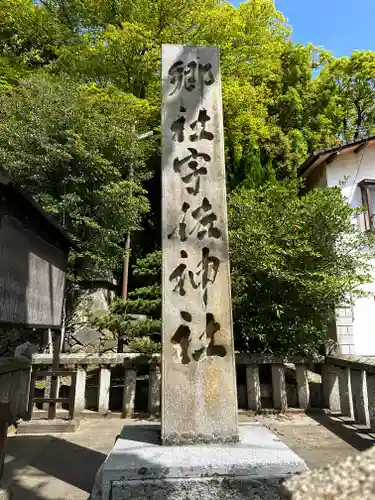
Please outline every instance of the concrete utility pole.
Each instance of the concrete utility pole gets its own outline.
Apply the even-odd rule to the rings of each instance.
[[[126,238],[125,249],[126,253],[124,259],[123,273],[122,288],[122,299],[127,300],[128,287],[129,267],[129,262],[131,243],[131,232],[129,231]],[[153,130],[148,132],[137,137],[137,140],[140,141],[157,134],[160,132]],[[133,170],[133,166],[131,163],[129,174],[129,181],[132,182],[134,174]],[[132,195],[132,192],[129,193]]]

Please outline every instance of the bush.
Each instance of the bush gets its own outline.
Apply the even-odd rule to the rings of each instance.
[[[351,297],[362,294],[359,285],[369,281],[369,259],[374,253],[369,251],[373,241],[367,233],[360,233],[353,223],[353,219],[359,212],[350,207],[343,197],[339,188],[316,189],[300,197],[296,182],[272,182],[257,189],[239,188],[231,194],[229,202],[229,220],[232,275],[234,326],[236,346],[240,351],[306,355],[321,352],[336,306]]]

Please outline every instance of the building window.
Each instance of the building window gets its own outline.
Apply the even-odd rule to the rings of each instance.
[[[375,180],[365,179],[358,184],[361,189],[362,197],[362,201],[365,208],[364,216],[365,226],[365,230],[375,231]]]

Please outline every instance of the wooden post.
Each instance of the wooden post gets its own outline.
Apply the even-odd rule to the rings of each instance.
[[[53,355],[52,370],[58,370],[60,364],[61,342],[61,330],[57,330],[53,332]],[[58,377],[54,374],[51,379],[51,387],[50,396],[51,400],[49,404],[48,419],[56,419],[56,402],[52,400],[57,398],[58,384]]]

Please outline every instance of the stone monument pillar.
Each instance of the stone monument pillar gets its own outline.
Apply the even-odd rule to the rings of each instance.
[[[162,410],[162,444],[181,444],[204,442],[236,442],[238,437],[236,383],[233,341],[227,223],[224,153],[224,142],[219,53],[216,47],[196,47],[164,44],[162,54],[162,119],[163,141],[162,169],[163,321]]]
[[[237,404],[231,310],[222,119],[219,56],[217,48],[164,45],[162,57],[163,97],[162,119],[163,123],[163,193],[163,327],[161,445],[159,425],[125,425],[113,448],[97,474],[90,500],[200,499],[211,500],[249,500],[278,498],[279,483],[283,478],[306,470],[306,464],[267,429],[257,425],[237,426]]]

